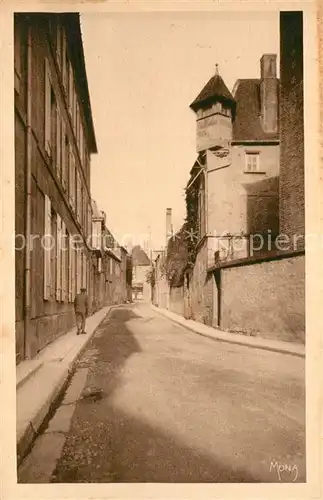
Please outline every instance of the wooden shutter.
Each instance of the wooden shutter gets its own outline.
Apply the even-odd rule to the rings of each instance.
[[[63,189],[66,191],[67,187],[67,179],[66,170],[67,172],[66,165],[66,126],[64,118],[61,121],[61,176]]]
[[[57,237],[56,242],[57,240],[56,249],[56,300],[59,301],[61,300],[62,279],[61,272],[62,271],[61,264],[61,240],[62,226],[62,222],[61,218],[58,213],[57,216]]]
[[[81,180],[80,175],[78,169],[77,172],[77,219],[80,223],[81,219]]]
[[[44,300],[50,300],[51,284],[51,252],[50,247],[51,241],[50,237],[51,235],[51,202],[48,196],[46,194],[45,197],[44,230],[45,241],[44,250]]]
[[[65,223],[66,222],[62,221],[62,226],[61,247],[61,270],[62,268],[61,277],[61,301],[64,302],[66,298],[66,254],[67,250],[66,239],[66,228]]]
[[[83,271],[82,275],[83,283],[83,287],[86,288],[87,284],[87,261],[86,256],[83,252]]]
[[[68,165],[69,183],[69,202],[71,206],[73,206],[72,197],[72,191],[73,187],[72,180],[73,182],[72,175],[73,166],[72,163],[72,152],[71,145],[72,144],[68,143]]]
[[[45,151],[51,156],[51,83],[49,65],[47,58],[45,60],[45,146]]]
[[[81,253],[79,249],[76,252],[76,293],[79,293],[81,285]]]
[[[56,37],[56,57],[59,68],[61,68],[61,64],[62,48],[62,36],[61,27],[59,23],[57,24]]]
[[[75,210],[76,206],[75,205],[75,159],[74,154],[72,150],[72,146],[70,144],[69,147],[69,160],[70,166],[69,164],[70,182],[70,203],[73,209]]]
[[[83,129],[81,117],[80,115],[80,130],[79,147],[80,155],[82,167],[84,171],[84,157],[83,140]]]
[[[75,298],[76,282],[76,250],[74,247],[72,250],[72,300],[73,302]]]
[[[62,142],[61,138],[62,134],[61,117],[61,116],[58,104],[56,110],[57,117],[56,124],[56,169],[58,177],[61,179],[61,169],[62,147]]]
[[[68,67],[69,83],[68,81],[69,89],[69,111],[72,118],[73,115],[73,104],[74,100],[73,93],[73,72],[72,67],[70,62],[68,63]]]
[[[68,301],[71,302],[72,302],[72,239],[70,234],[69,233],[68,240]]]

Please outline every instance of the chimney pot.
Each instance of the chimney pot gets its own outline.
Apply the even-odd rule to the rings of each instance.
[[[172,236],[172,210],[171,208],[167,208],[166,211],[166,248],[167,246],[169,238]]]

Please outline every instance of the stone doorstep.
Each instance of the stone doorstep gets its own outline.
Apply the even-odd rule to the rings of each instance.
[[[261,337],[253,337],[226,332],[218,328],[214,328],[192,320],[188,320],[170,311],[153,306],[152,305],[153,310],[160,313],[160,314],[198,334],[214,339],[214,340],[231,343],[248,347],[257,348],[267,350],[274,352],[290,354],[301,357],[305,357],[305,347],[301,344],[295,344],[283,341],[260,338]]]
[[[88,319],[88,335],[75,336],[75,328],[52,343],[39,353],[39,358],[31,361],[22,368],[16,367],[19,374],[19,389],[17,386],[17,417],[17,445],[18,465],[36,437],[38,432],[53,404],[60,394],[65,385],[77,359],[101,323],[113,307],[109,306],[102,309]],[[59,353],[60,349],[64,351]]]

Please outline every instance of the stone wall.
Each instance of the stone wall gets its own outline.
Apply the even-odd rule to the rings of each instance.
[[[170,311],[183,316],[184,314],[184,287],[171,287],[169,291],[169,309]]]
[[[305,259],[304,255],[287,256],[283,258],[260,261],[232,267],[221,268],[221,328],[248,334],[258,334],[263,337],[273,338],[289,341],[305,341]]]

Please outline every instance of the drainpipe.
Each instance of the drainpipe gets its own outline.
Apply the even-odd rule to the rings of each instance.
[[[27,129],[26,152],[26,203],[25,226],[25,235],[26,239],[25,254],[25,279],[24,283],[25,287],[24,293],[25,297],[24,306],[24,358],[26,359],[28,355],[27,342],[27,337],[29,328],[31,313],[31,253],[30,249],[31,223],[31,161],[32,151],[31,108],[31,86],[32,82],[31,67],[31,25],[28,26],[27,43]]]

